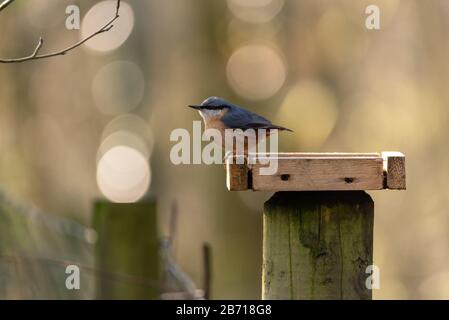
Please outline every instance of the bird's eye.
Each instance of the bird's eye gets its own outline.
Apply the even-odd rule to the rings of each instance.
[[[225,105],[218,105],[214,106],[213,105],[209,106],[205,106],[202,108],[206,109],[211,110],[221,110],[225,108],[227,108],[227,106]]]

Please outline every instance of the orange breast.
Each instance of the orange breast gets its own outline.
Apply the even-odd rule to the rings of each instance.
[[[206,125],[206,129],[212,128],[217,129],[221,131],[225,129],[226,129],[222,121],[220,121],[217,117],[216,119],[212,119],[207,122]]]

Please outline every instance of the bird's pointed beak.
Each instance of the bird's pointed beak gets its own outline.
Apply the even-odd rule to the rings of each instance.
[[[202,106],[198,105],[188,105],[188,107],[198,110],[201,110],[202,108]]]

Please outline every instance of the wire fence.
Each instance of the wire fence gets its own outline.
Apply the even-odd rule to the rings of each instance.
[[[74,221],[43,212],[34,206],[20,201],[8,194],[4,190],[0,190],[0,299],[90,299],[95,297],[95,273],[85,272],[80,278],[82,290],[68,290],[65,283],[67,277],[66,270],[67,265],[72,264],[94,269],[94,245],[96,238],[96,232]]]
[[[161,294],[160,299],[204,299],[204,291],[198,290],[190,278],[177,264],[171,252],[171,240],[161,239],[160,253],[163,266],[161,281],[156,281],[138,276],[98,269],[95,265],[95,244],[97,237],[96,231],[75,221],[45,212],[34,206],[18,200],[0,189],[0,299],[96,299],[96,285],[100,279],[104,282],[118,282],[132,286],[157,287]],[[65,269],[70,265],[76,265],[80,270],[80,290],[69,290],[66,286],[66,280],[68,276]]]

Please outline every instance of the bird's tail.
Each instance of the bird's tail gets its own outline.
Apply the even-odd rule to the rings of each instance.
[[[270,125],[270,129],[276,129],[282,131],[287,131],[292,132],[294,131],[288,128],[276,125],[272,125],[271,127]]]

